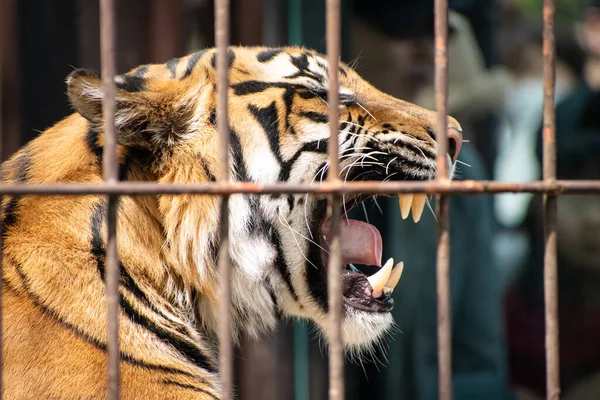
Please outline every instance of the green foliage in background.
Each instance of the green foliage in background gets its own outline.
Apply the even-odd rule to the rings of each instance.
[[[570,21],[580,19],[581,12],[581,8],[585,0],[556,0],[556,14],[557,20],[564,21]],[[542,18],[542,12],[543,0],[518,0],[518,2],[522,7],[531,17]]]

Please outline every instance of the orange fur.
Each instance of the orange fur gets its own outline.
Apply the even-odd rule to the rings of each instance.
[[[4,222],[3,277],[5,285],[3,304],[4,397],[8,399],[72,399],[103,398],[106,388],[106,292],[102,277],[106,225],[103,196],[81,195],[73,196],[4,196],[1,216]],[[120,344],[123,356],[121,364],[121,391],[123,399],[219,399],[219,382],[217,374],[217,276],[214,255],[218,249],[218,197],[193,195],[121,197],[118,216],[118,250],[122,268],[121,285]],[[117,79],[117,116],[119,160],[128,180],[174,183],[210,182],[218,167],[218,142],[211,114],[215,107],[215,70],[211,64],[213,49],[169,64],[143,66]],[[77,71],[68,78],[68,94],[76,112],[47,130],[2,165],[4,182],[102,182],[98,152],[103,142],[100,77],[85,71]],[[235,57],[230,68],[230,124],[239,141],[250,179],[268,181],[274,177],[255,177],[260,171],[252,157],[270,157],[269,140],[260,124],[250,113],[248,96],[236,94],[235,85],[250,81],[307,84],[303,79],[287,77],[295,69],[289,62],[290,55],[315,54],[302,48],[284,48],[268,62],[256,61],[265,48],[233,48]],[[364,108],[374,117],[363,122],[367,135],[391,121],[409,136],[435,150],[435,142],[429,133],[435,128],[435,114],[377,91],[346,66],[342,66],[341,87],[354,94],[362,107],[346,107],[340,117],[367,117]],[[260,314],[261,301],[268,298],[264,284],[276,292],[278,312],[308,316],[317,308],[297,268],[290,276],[301,304],[291,307],[292,295],[284,290],[283,280],[268,272],[264,276],[238,267],[233,272],[233,283],[242,287],[257,288],[249,298],[235,288],[232,308],[235,336],[248,329],[252,335],[273,324],[275,315],[263,315],[255,330],[242,322],[249,315]],[[281,157],[287,159],[301,149],[307,136],[328,134],[328,127],[302,116],[306,112],[327,113],[324,100],[293,95],[289,116],[282,105],[285,88],[272,87],[253,94],[251,104],[262,109],[275,104]],[[235,206],[230,212],[239,214],[241,236],[251,217]],[[239,179],[242,167],[232,154],[233,179]],[[233,241],[231,250],[244,256],[240,243]],[[232,204],[245,205],[243,196],[232,196]],[[262,241],[245,252],[259,251]],[[256,258],[268,260],[272,255],[260,253]],[[315,168],[314,161],[306,161],[305,169]],[[458,126],[455,120],[449,119],[450,126]],[[285,250],[295,244],[284,242]]]

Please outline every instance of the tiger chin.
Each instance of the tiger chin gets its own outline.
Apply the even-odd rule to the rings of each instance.
[[[5,398],[50,398],[61,399],[104,398],[106,389],[106,290],[104,285],[106,232],[106,197],[97,195],[29,196],[2,196],[3,246],[3,349]],[[216,399],[220,397],[218,369],[218,305],[219,199],[213,195],[123,196],[119,198],[117,236],[120,270],[120,304],[121,396],[126,399]],[[325,57],[305,48],[231,47],[228,52],[231,180],[263,184],[320,182],[328,176],[327,149],[329,130],[327,114],[328,64]],[[325,197],[305,194],[276,195],[232,194],[229,206],[233,341],[245,334],[257,337],[274,329],[279,319],[293,316],[313,321],[328,337],[327,274],[330,224]],[[216,122],[216,50],[208,49],[163,64],[143,65],[115,78],[119,180],[166,183],[200,183],[214,181],[219,167]],[[340,178],[346,181],[430,180],[435,178],[436,113],[380,92],[341,62],[336,68],[340,83]],[[102,183],[103,116],[101,79],[94,71],[74,70],[67,78],[67,94],[75,112],[42,133],[1,166],[4,183]],[[404,265],[381,261],[382,239],[376,228],[364,222],[342,218],[343,342],[348,349],[366,348],[382,338],[392,325],[392,292]],[[451,173],[461,146],[460,124],[448,117],[449,153],[447,159]],[[417,221],[424,208],[424,195],[399,197],[403,219],[411,212]],[[368,196],[344,196],[344,211],[360,205]],[[384,266],[375,274],[368,277],[352,265]]]

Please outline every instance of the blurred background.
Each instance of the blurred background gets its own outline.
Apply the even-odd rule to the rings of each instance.
[[[545,399],[542,198],[528,194],[475,195],[451,197],[451,265],[453,382],[455,399]],[[542,41],[542,0],[450,0],[449,75],[449,110],[464,126],[464,144],[456,179],[496,180],[513,182],[537,180],[541,177]],[[65,93],[64,78],[75,66],[100,70],[98,1],[88,0],[4,0],[0,1],[1,159],[5,159],[22,145],[71,112]],[[354,218],[367,218],[378,226],[384,237],[384,256],[405,261],[405,273],[394,294],[396,331],[371,352],[346,360],[347,399],[437,399],[437,378],[435,271],[435,220],[432,212],[426,213],[419,225],[400,219],[396,199],[382,199]],[[600,399],[600,200],[598,196],[560,196],[558,217],[560,356],[563,399]],[[342,59],[375,85],[392,95],[434,109],[433,72],[433,0],[342,0]],[[600,179],[600,0],[557,0],[557,130],[558,176],[562,179]],[[236,386],[240,399],[327,399],[327,349],[311,327],[298,322],[282,322],[278,333],[259,342],[246,340],[236,354]],[[121,0],[117,2],[117,68],[119,73],[143,63],[160,62],[214,45],[214,5],[212,0]],[[325,2],[321,0],[231,0],[231,43],[238,45],[303,45],[325,52]]]

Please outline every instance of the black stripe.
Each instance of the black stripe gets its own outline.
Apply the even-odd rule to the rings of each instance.
[[[234,94],[240,96],[262,92],[270,88],[278,88],[293,89],[297,90],[302,89],[306,90],[306,87],[297,84],[293,84],[284,82],[270,82],[258,81],[248,80],[250,81],[244,81],[230,86],[234,90]]]
[[[423,154],[428,154],[431,158],[435,159],[436,155],[436,153],[430,149],[427,148],[423,149],[420,148],[416,145],[412,143],[408,142],[401,141],[400,143],[399,141],[399,146],[397,145],[393,145],[396,146],[401,147],[409,150],[418,156],[422,158]],[[391,145],[394,142],[390,142]]]
[[[358,115],[357,119],[357,123],[360,127],[364,127],[365,122],[367,117],[367,115]],[[365,129],[367,129],[366,126]]]
[[[303,144],[302,148],[295,153],[290,160],[281,165],[280,173],[277,181],[283,182],[288,180],[291,172],[291,170],[298,159],[304,152],[327,153],[327,142],[324,140],[314,140],[316,141],[307,142]]]
[[[271,233],[273,229],[272,225],[267,222],[260,208],[259,203],[260,196],[247,195],[248,203],[252,217],[248,222],[247,227],[247,232],[255,235],[260,238],[268,237]]]
[[[289,120],[289,116],[291,112],[292,107],[295,93],[297,92],[297,89],[292,87],[287,87],[283,95],[283,101],[285,106],[285,110],[286,114],[285,113],[286,123],[286,129],[288,129],[290,125]]]
[[[181,338],[174,337],[174,332],[171,332],[158,326],[146,316],[137,311],[129,301],[120,295],[120,304],[123,310],[130,320],[156,335],[160,339],[164,342],[169,344],[197,366],[211,373],[216,373],[217,369],[209,359],[193,344]],[[97,204],[93,213],[91,225],[92,231],[91,252],[96,261],[97,269],[103,283],[105,279],[105,264],[104,257],[105,251],[100,232],[104,212],[102,204]],[[130,282],[128,289],[133,293],[137,293],[149,304],[149,300],[133,282]],[[121,271],[121,284],[126,283],[128,278],[123,279],[124,267],[120,261]],[[129,280],[133,281],[130,276]],[[164,315],[161,316],[166,319]]]
[[[317,261],[316,266],[307,261],[305,265],[305,281],[312,296],[326,313],[328,311],[327,288],[326,269],[328,268]],[[324,220],[326,212],[326,200],[319,200],[316,207],[314,209],[311,218],[311,231],[317,232],[319,227],[313,226],[317,223]],[[307,256],[308,260],[321,260],[321,249],[314,244],[309,242],[308,254]]]
[[[273,288],[271,280],[267,277],[267,283],[266,288],[269,295],[273,304],[273,312],[277,317],[279,319],[281,318],[282,314],[280,310],[278,305],[278,301]]]
[[[291,280],[291,274],[288,268],[285,260],[284,253],[279,236],[275,229],[271,229],[270,239],[276,248],[276,266],[288,289],[294,300],[301,306],[299,299],[296,293]]]
[[[128,272],[125,266],[120,262],[120,283],[143,304],[155,313],[166,319],[170,318],[166,315],[154,305]],[[185,327],[177,325],[176,329],[181,333],[185,333],[186,331]]]
[[[324,80],[324,77],[320,75],[317,75],[310,70],[309,67],[308,55],[309,54],[305,53],[299,56],[291,56],[291,62],[299,71],[284,78],[291,79],[297,78],[302,76],[316,81],[320,84],[323,84]]]
[[[124,181],[128,180],[128,173],[131,167],[131,164],[135,161],[144,165],[149,165],[152,160],[152,155],[149,150],[140,148],[128,148],[122,164],[119,164],[118,177],[119,181]],[[95,155],[97,164],[101,166],[103,157],[103,148],[98,144],[99,132],[90,125],[85,137],[85,141],[89,151]]]
[[[328,116],[325,114],[320,113],[312,111],[307,111],[309,112],[301,112],[299,115],[302,117],[308,118],[314,122],[321,123],[327,123],[328,121]]]
[[[144,78],[145,75],[148,71],[149,67],[148,65],[144,65],[142,66],[141,66],[135,71],[134,76],[138,77],[139,78]]]
[[[203,169],[209,180],[209,181],[214,182],[216,181],[216,179],[215,175],[211,172],[205,159],[200,155],[198,155],[199,158],[202,165]]]
[[[249,178],[247,172],[244,161],[243,153],[240,141],[239,136],[232,128],[231,130],[230,141],[230,145],[234,161],[235,169],[237,173],[238,177],[238,181],[244,182],[248,182]]]
[[[227,53],[228,61],[228,67],[231,68],[236,57],[234,50],[228,49]],[[217,51],[215,51],[212,56],[211,61],[211,66],[216,69],[216,63]]]
[[[307,71],[309,68],[308,56],[307,54],[303,54],[299,56],[290,56],[292,64],[299,70],[302,71]]]
[[[245,81],[231,86],[234,90],[234,94],[238,96],[242,96],[250,94],[259,93],[264,91],[272,87],[281,87],[269,82],[253,81]]]
[[[97,159],[97,163],[101,165],[103,152],[102,147],[98,144],[99,132],[93,128],[90,123],[85,139],[89,151],[95,155]]]
[[[176,76],[176,70],[178,65],[180,61],[180,58],[173,58],[166,63],[166,66],[170,73],[170,76],[173,80]]]
[[[218,396],[217,398],[214,394],[203,389],[195,386],[181,383],[171,380],[162,380],[163,385],[164,384],[171,385],[201,393],[205,394],[216,400],[220,398]]]
[[[267,136],[271,150],[280,164],[283,162],[281,156],[279,140],[280,133],[279,130],[279,120],[278,111],[274,100],[267,108],[259,108],[253,105],[249,105],[249,109],[255,118],[261,125]]]
[[[98,259],[104,256],[104,247],[101,235],[102,226],[104,217],[104,212],[105,206],[99,202],[98,204],[94,205],[93,209],[90,223],[92,236],[91,243],[91,252],[94,257]],[[104,270],[102,270],[101,273],[103,282],[104,280]]]
[[[100,350],[106,351],[106,344],[80,330],[80,329],[60,317],[56,311],[49,307],[43,304],[42,300],[34,294],[30,287],[27,277],[24,274],[19,264],[15,264],[15,269],[27,294],[34,305],[40,309],[43,314],[53,319],[60,325],[69,330],[79,338],[91,344]],[[152,364],[139,360],[128,354],[120,351],[120,359],[135,366],[141,367],[166,373],[179,374],[196,378],[198,377],[194,374],[175,368],[160,365]],[[10,289],[15,290],[4,280],[4,284]]]
[[[262,63],[268,62],[270,61],[278,55],[283,52],[283,48],[273,48],[275,49],[271,49],[260,52],[257,57],[257,60]]]
[[[116,83],[117,88],[124,90],[128,92],[141,92],[146,90],[146,81],[144,78],[134,75],[133,76],[127,75],[123,75],[119,77],[124,81]]]
[[[191,55],[189,59],[187,64],[186,69],[181,79],[182,80],[190,76],[198,62],[206,52],[208,50],[201,50]]]
[[[302,98],[303,99],[308,99],[321,98],[325,100],[327,100],[327,96],[326,92],[322,91],[317,91],[313,89],[311,90],[306,89],[308,90],[297,90],[296,94]]]
[[[217,368],[201,350],[192,343],[182,338],[175,337],[174,332],[171,332],[158,326],[146,316],[137,311],[127,299],[121,296],[120,304],[124,312],[129,318],[133,322],[139,325],[148,331],[151,332],[164,342],[168,344],[175,349],[187,359],[200,368],[214,374],[218,372]]]

